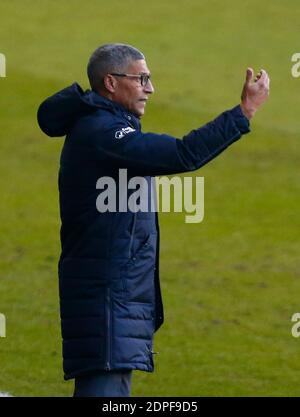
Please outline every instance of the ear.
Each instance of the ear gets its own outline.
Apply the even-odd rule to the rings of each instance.
[[[112,75],[108,74],[106,75],[105,76],[103,82],[105,87],[110,93],[114,93],[116,88],[116,81],[114,77]]]

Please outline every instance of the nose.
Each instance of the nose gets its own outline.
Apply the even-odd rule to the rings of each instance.
[[[144,90],[147,94],[151,94],[154,93],[155,90],[154,89],[153,85],[151,81],[151,79],[149,79],[145,87],[144,86]]]

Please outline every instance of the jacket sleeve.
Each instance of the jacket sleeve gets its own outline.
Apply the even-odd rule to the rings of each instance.
[[[128,128],[125,120],[119,122],[93,134],[92,145],[97,155],[102,160],[108,160],[113,166],[125,168],[134,170],[139,175],[149,175],[153,176],[179,173],[196,170],[210,161],[243,135],[249,132],[249,122],[242,112],[239,105],[232,109],[224,112],[215,119],[202,127],[192,131],[181,140],[165,134],[144,133],[140,131]]]

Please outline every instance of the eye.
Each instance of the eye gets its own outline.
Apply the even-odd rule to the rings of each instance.
[[[141,75],[141,82],[143,86],[146,86],[150,78],[150,75],[146,74],[142,74],[144,75]]]

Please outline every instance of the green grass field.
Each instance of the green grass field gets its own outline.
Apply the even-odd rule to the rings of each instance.
[[[300,201],[299,144],[299,102],[300,80],[291,76],[291,54],[300,51],[299,29],[300,8],[297,0],[249,1],[193,0],[99,1],[1,0],[0,50],[7,58],[7,78],[0,78],[0,187],[1,193],[0,216],[0,312],[7,316],[7,338],[0,338],[0,391],[7,391],[16,396],[72,396],[73,381],[63,382],[58,297],[57,264],[60,249],[57,174],[62,139],[47,139],[36,124],[36,109],[43,98],[77,80],[84,88],[88,87],[85,69],[90,53],[101,44],[111,42],[132,43],[146,54],[156,91],[148,105],[143,127],[145,131],[164,132],[180,137],[238,103],[247,66],[268,69],[271,79],[271,94],[268,102],[252,122],[252,132],[208,165],[193,174],[205,177],[205,218],[201,224],[184,224],[184,214],[161,214],[161,280],[165,309],[165,323],[155,337],[156,369],[153,374],[134,372],[132,396],[298,396],[300,375],[300,340],[291,336],[291,315],[300,311],[299,208]]]

